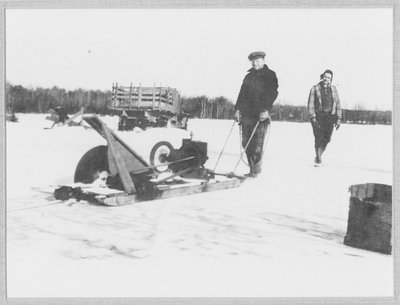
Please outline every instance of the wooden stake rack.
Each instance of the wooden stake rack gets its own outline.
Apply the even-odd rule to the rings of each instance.
[[[110,109],[117,110],[135,110],[139,109],[154,110],[166,111],[174,113],[179,112],[180,109],[179,104],[179,93],[175,88],[163,87],[143,87],[142,86],[134,87],[131,82],[130,86],[123,86],[116,83],[112,87],[112,99]]]

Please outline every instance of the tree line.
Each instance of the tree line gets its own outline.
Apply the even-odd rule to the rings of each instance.
[[[78,89],[72,90],[66,90],[62,88],[55,87],[51,88],[28,88],[18,85],[13,85],[6,83],[6,110],[10,113],[46,113],[51,109],[60,106],[64,108],[70,114],[77,112],[83,106],[86,113],[95,113],[104,115],[113,113],[108,106],[111,100],[112,95],[111,90],[107,91]],[[181,111],[186,113],[193,118],[226,119],[232,119],[234,114],[234,104],[228,99],[222,96],[214,98],[210,98],[204,95],[191,97],[182,96],[180,99],[181,107]],[[352,110],[344,108],[342,121],[346,123],[369,124],[391,124],[392,120],[392,115],[391,111],[385,111],[356,109]],[[273,106],[271,113],[272,120],[281,121],[308,122],[309,118],[306,106],[283,105],[276,102]]]
[[[199,118],[220,119],[229,119],[233,118],[235,110],[234,104],[225,97],[209,98],[203,95],[202,96],[192,97],[181,97],[180,101],[181,103],[181,111],[187,113],[191,117]]]
[[[390,125],[392,122],[392,112],[390,111],[369,110],[361,109],[342,109],[342,122],[346,123],[355,124],[381,124]],[[283,121],[305,122],[309,121],[309,116],[308,111],[306,106],[300,106],[282,105],[278,103],[273,105],[272,114],[272,120]]]
[[[8,112],[23,113],[46,113],[51,109],[61,106],[69,113],[74,113],[80,110],[81,107],[84,107],[86,112],[90,113],[107,114],[109,113],[108,104],[111,98],[111,91],[90,90],[80,89],[72,90],[68,91],[64,89],[56,87],[50,88],[28,88],[18,85],[14,86],[10,84],[6,84],[6,103]]]

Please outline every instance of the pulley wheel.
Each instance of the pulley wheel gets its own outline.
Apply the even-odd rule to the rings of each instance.
[[[168,163],[168,158],[171,153],[174,149],[174,148],[171,143],[170,143],[166,141],[162,141],[155,144],[150,153],[150,164],[153,166],[157,166],[157,170],[160,172],[164,172],[168,169],[168,165],[162,166],[162,164],[167,163]]]
[[[109,172],[108,157],[108,146],[98,146],[91,149],[85,153],[78,163],[75,173],[74,178],[74,183],[91,183],[95,181],[99,176],[102,171],[106,171]]]

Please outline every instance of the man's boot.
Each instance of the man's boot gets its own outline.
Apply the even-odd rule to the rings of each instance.
[[[249,157],[248,159],[248,163],[250,168],[250,172],[247,174],[244,175],[247,177],[253,178],[257,177],[261,170],[259,164],[256,164],[254,161],[253,157]]]
[[[321,147],[317,147],[315,148],[316,156],[314,162],[315,160],[315,166],[318,167],[321,165],[322,161],[322,149]]]
[[[321,158],[322,156],[322,155],[326,149],[327,144],[326,146],[326,144],[322,146],[321,151]]]

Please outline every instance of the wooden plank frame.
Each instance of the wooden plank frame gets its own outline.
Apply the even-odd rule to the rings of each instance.
[[[244,179],[235,178],[231,178],[226,180],[221,181],[207,182],[202,183],[198,185],[183,185],[179,187],[166,189],[162,189],[163,184],[159,189],[159,191],[152,200],[163,199],[180,196],[186,196],[199,193],[215,191],[238,187],[240,186]],[[129,194],[125,193],[123,194],[111,195],[107,196],[103,195],[96,196],[98,203],[109,206],[117,206],[130,204],[140,202],[142,201],[137,194]]]

